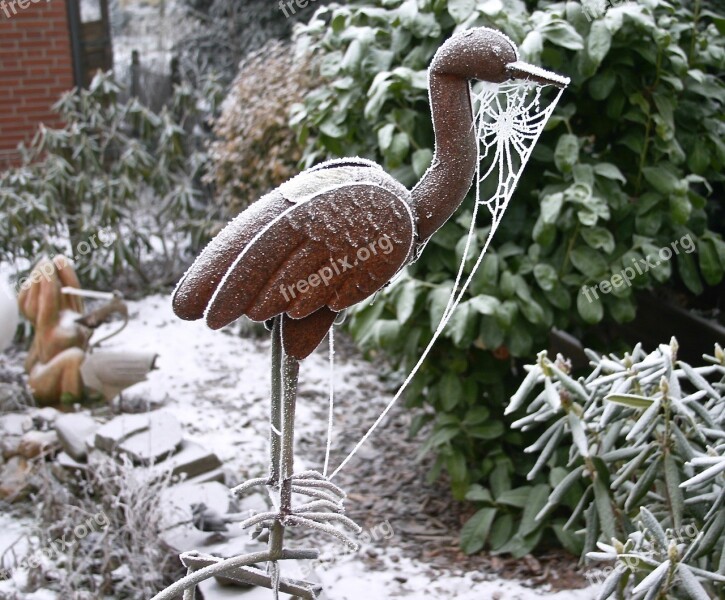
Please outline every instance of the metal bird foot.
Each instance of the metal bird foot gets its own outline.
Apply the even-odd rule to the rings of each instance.
[[[310,497],[314,500],[295,507],[286,508],[282,506],[278,510],[258,513],[239,523],[243,529],[254,527],[271,529],[277,523],[287,526],[315,529],[331,535],[348,546],[356,550],[359,544],[331,525],[337,523],[357,534],[363,530],[354,521],[344,515],[343,502],[347,494],[320,472],[307,470],[293,475],[278,483],[266,478],[257,478],[249,480],[232,489],[232,493],[237,497],[253,487],[266,486],[276,491],[288,489],[290,493]]]
[[[306,470],[288,477],[283,481],[289,481],[293,488],[299,488],[292,490],[296,493],[306,494],[308,492],[300,489],[306,487],[323,489],[337,495],[342,499],[346,498],[346,493],[340,488],[331,482],[329,478],[317,471],[311,470]],[[232,494],[239,497],[250,489],[257,487],[266,487],[269,489],[279,491],[281,482],[274,477],[269,476],[250,479],[242,483],[231,489]]]

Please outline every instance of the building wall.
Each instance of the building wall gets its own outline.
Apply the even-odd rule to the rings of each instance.
[[[74,84],[72,59],[67,14],[66,0],[0,0],[0,169],[18,163],[19,155],[16,149],[19,142],[30,143],[40,123],[55,127],[60,124],[58,117],[50,109],[63,92],[73,88]]]

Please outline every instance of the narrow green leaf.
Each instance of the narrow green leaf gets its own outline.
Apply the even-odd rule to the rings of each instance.
[[[638,584],[632,591],[633,594],[639,594],[646,591],[650,593],[654,590],[658,592],[661,588],[669,571],[671,564],[668,558]]]
[[[621,472],[611,484],[611,489],[615,490],[619,488],[624,482],[629,480],[645,461],[648,457],[652,449],[652,445],[647,445],[642,448],[634,448],[639,451],[639,454],[622,468]]]
[[[626,440],[630,442],[636,440],[639,435],[648,428],[657,417],[662,403],[662,398],[656,400],[645,410],[627,435]]]
[[[641,409],[650,407],[655,400],[644,396],[632,394],[608,394],[603,400],[631,408]]]
[[[539,456],[535,465],[527,476],[527,480],[532,480],[553,454],[559,443],[564,433],[564,423],[562,420],[559,426],[554,432]]]
[[[509,404],[503,413],[507,415],[519,409],[522,405],[535,385],[541,373],[541,369],[538,365],[534,365],[528,372],[521,385],[511,398]]]
[[[589,447],[582,419],[571,410],[568,414],[568,420],[574,442],[580,455],[585,458],[589,457]]]
[[[680,487],[680,473],[674,458],[670,452],[666,451],[664,458],[664,466],[666,485],[675,528],[679,530],[682,524],[684,508],[684,498],[682,490]]]
[[[650,491],[655,480],[658,472],[660,457],[657,457],[650,463],[645,472],[635,484],[630,491],[625,504],[625,511],[628,512],[632,511],[643,497]]]
[[[565,495],[573,486],[577,482],[581,479],[584,466],[579,466],[568,474],[558,483],[549,496],[546,504],[536,516],[536,520],[541,520],[548,516],[552,511],[561,501]]]
[[[606,538],[610,539],[616,536],[615,525],[615,519],[608,487],[602,481],[598,476],[594,481],[593,486],[594,486],[595,504],[602,530]]]
[[[605,580],[603,584],[597,600],[607,600],[613,595],[626,571],[625,569],[619,568],[615,568]]]

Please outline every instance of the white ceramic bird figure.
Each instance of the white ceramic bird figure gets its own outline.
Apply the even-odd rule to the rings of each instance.
[[[0,281],[0,352],[5,350],[11,343],[14,337],[19,321],[19,313],[16,295],[11,287],[4,281]]]

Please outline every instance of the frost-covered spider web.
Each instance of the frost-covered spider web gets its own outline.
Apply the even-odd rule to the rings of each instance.
[[[461,262],[444,312],[433,336],[415,365],[389,403],[367,432],[332,474],[330,480],[346,465],[382,422],[412,380],[446,326],[464,295],[483,258],[507,208],[517,184],[538,139],[561,97],[564,87],[558,88],[547,101],[544,91],[551,87],[524,81],[513,81],[500,84],[476,84],[482,87],[471,90],[474,114],[474,127],[477,135],[479,152],[476,176],[476,198],[471,221]],[[481,206],[485,207],[491,215],[490,230],[473,266],[465,281],[461,284],[476,235],[476,228],[478,213]]]
[[[479,160],[477,176],[477,204],[482,204],[489,210],[495,223],[499,222],[503,215],[527,160],[539,136],[558,100],[558,96],[543,109],[541,95],[544,88],[535,84],[516,82],[508,82],[496,86],[486,85],[472,95],[476,117],[475,125],[479,142]],[[482,187],[494,174],[498,183],[495,192],[485,198],[481,198]],[[482,173],[482,168],[488,160],[489,165]]]

